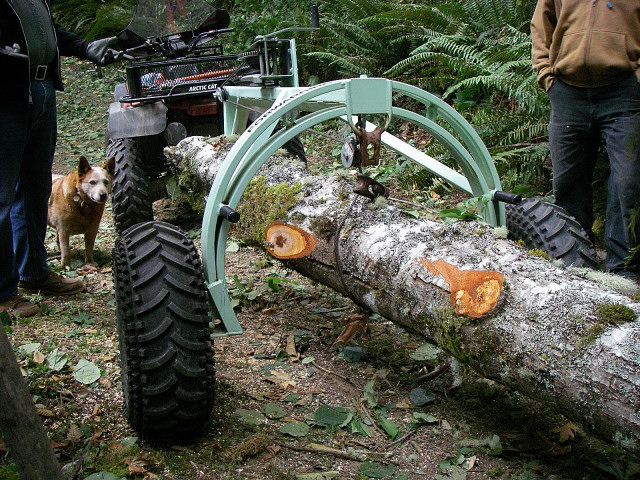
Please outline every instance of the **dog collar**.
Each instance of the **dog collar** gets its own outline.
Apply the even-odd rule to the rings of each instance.
[[[79,202],[82,207],[84,202],[83,202],[79,194],[79,192],[77,188],[76,189],[75,193],[73,197],[73,201],[77,203]]]

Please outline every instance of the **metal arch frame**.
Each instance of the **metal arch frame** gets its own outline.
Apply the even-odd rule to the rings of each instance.
[[[214,336],[241,334],[242,330],[233,310],[227,290],[224,271],[225,255],[229,224],[224,215],[224,210],[235,209],[247,185],[258,170],[275,151],[301,132],[327,120],[338,119],[347,123],[355,130],[355,115],[381,114],[402,119],[421,127],[444,145],[456,161],[463,173],[461,174],[386,132],[380,137],[382,143],[459,188],[475,196],[487,195],[491,198],[482,211],[485,221],[495,226],[505,225],[504,205],[493,199],[493,193],[501,188],[499,177],[488,151],[478,135],[461,115],[439,98],[414,86],[386,79],[365,77],[328,82],[312,87],[274,87],[269,89],[252,87],[226,87],[225,117],[234,119],[225,124],[225,134],[230,134],[241,128],[243,115],[237,110],[239,105],[246,106],[272,104],[238,139],[219,168],[208,197],[203,219],[202,234],[203,263],[207,289],[213,302],[213,316],[221,321],[214,328]],[[427,117],[392,105],[393,94],[403,94],[424,104]],[[436,122],[443,119],[453,130],[459,139]],[[287,119],[286,127],[274,133],[275,127],[281,119]],[[307,112],[294,119],[295,112]],[[374,127],[368,123],[367,129]]]

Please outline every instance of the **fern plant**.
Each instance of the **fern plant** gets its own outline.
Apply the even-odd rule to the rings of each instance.
[[[327,0],[320,3],[321,15],[320,31],[309,38],[307,42],[302,42],[299,47],[304,54],[304,66],[321,81],[362,75],[379,76],[394,65],[408,56],[413,49],[420,45],[436,32],[447,28],[451,21],[438,10],[425,4],[378,0]]]
[[[529,33],[529,25],[534,4],[524,0],[470,0],[456,5],[444,4],[438,7],[441,17],[449,19],[450,23],[446,28],[431,35],[407,57],[388,69],[385,74],[439,93],[466,115],[490,150],[506,188],[520,190],[527,184],[532,192],[541,193],[550,189],[550,165],[548,159],[548,145],[546,141],[549,104],[546,94],[538,86],[531,65],[531,43]]]
[[[126,27],[135,10],[136,0],[53,0],[50,5],[56,22],[73,32],[88,40],[106,37],[117,33]]]

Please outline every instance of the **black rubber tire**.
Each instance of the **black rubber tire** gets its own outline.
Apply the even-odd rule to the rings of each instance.
[[[568,266],[598,268],[598,260],[592,243],[584,230],[573,216],[561,207],[545,200],[534,198],[526,198],[518,205],[506,204],[506,221],[509,237],[514,240],[522,240],[527,249],[539,249],[545,252],[553,259],[558,259]]]
[[[192,441],[203,433],[208,424],[214,398],[215,374],[210,311],[200,258],[192,241],[183,231],[167,223],[154,221],[138,224],[126,230],[117,241],[113,251],[113,271],[125,416],[132,427],[145,439],[163,443]]]
[[[115,172],[113,181],[112,200],[112,213],[116,231],[121,232],[135,224],[153,220],[152,202],[149,191],[149,177],[144,166],[144,151],[140,143],[134,138],[111,139],[106,148],[106,158],[115,157]]]

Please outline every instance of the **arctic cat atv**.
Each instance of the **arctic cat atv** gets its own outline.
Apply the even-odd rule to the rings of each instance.
[[[153,219],[152,202],[166,195],[166,181],[171,173],[163,155],[163,148],[168,145],[174,145],[184,138],[193,135],[215,136],[222,134],[224,120],[221,102],[213,95],[221,85],[251,85],[252,75],[260,73],[260,60],[255,52],[236,54],[225,54],[219,40],[220,36],[233,30],[229,28],[230,18],[226,11],[214,8],[205,0],[140,0],[131,23],[118,36],[118,45],[130,61],[126,68],[126,83],[115,86],[113,103],[109,106],[106,154],[116,159],[112,204],[114,220],[117,230],[121,231],[137,223]],[[296,155],[304,157],[304,151],[299,140],[295,139],[286,146]],[[271,69],[288,71],[289,65],[271,65]],[[279,80],[274,77],[273,84],[279,84]]]

